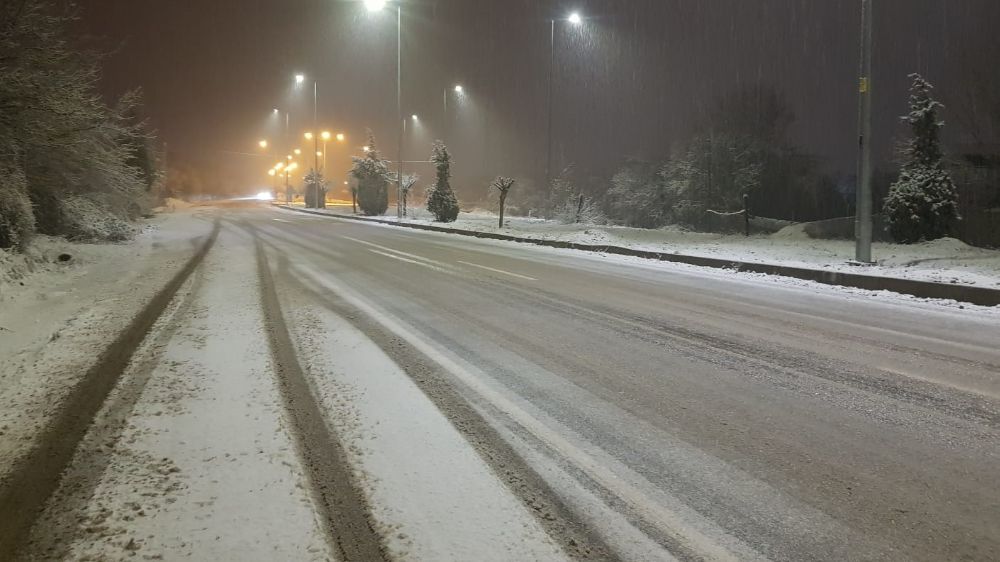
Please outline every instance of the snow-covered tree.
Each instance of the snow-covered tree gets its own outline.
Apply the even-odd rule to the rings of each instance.
[[[515,183],[516,179],[500,176],[499,176],[493,180],[490,187],[498,192],[499,200],[499,226],[501,229],[504,225],[504,217],[506,201],[511,190]]]
[[[664,197],[675,200],[672,211],[674,220],[683,225],[692,228],[704,227],[706,211],[728,212],[742,208],[743,194],[752,192],[760,185],[764,148],[762,144],[748,136],[732,133],[711,133],[700,135],[691,141],[686,150],[670,161],[662,172],[664,184]]]
[[[403,174],[403,179],[400,185],[402,200],[402,214],[405,218],[408,214],[408,201],[410,193],[420,179],[419,175],[415,174]]]
[[[436,222],[454,222],[457,218],[459,211],[459,205],[456,197],[450,185],[450,177],[451,155],[442,141],[435,141],[431,158],[436,170],[436,183],[428,189],[427,204],[428,211],[434,215]]]
[[[382,159],[376,147],[374,136],[369,130],[368,137],[368,151],[364,157],[352,157],[353,165],[351,174],[357,181],[357,203],[364,215],[375,216],[384,214],[388,207],[388,188],[390,176],[388,161]]]
[[[48,0],[24,0],[19,2],[0,2],[0,160],[6,168],[0,174],[4,192],[0,204],[6,211],[23,207],[22,200],[25,195],[30,199],[34,221],[16,221],[22,229],[33,222],[35,228],[47,234],[84,237],[77,228],[113,217],[123,220],[136,217],[142,210],[139,204],[152,184],[148,156],[144,158],[137,148],[141,140],[141,125],[133,117],[140,98],[138,92],[126,94],[114,108],[105,104],[99,92],[99,57],[69,45],[66,37],[74,18],[62,7]],[[83,220],[70,216],[79,208],[99,214]],[[20,232],[15,237],[22,239],[31,232]],[[0,236],[12,240],[11,232]],[[94,235],[100,236],[101,230],[91,230]]]
[[[910,94],[910,113],[901,119],[911,127],[912,137],[905,145],[904,152],[906,159],[898,179],[891,187],[884,204],[884,214],[889,231],[895,240],[902,243],[909,243],[940,238],[947,235],[952,225],[959,219],[957,190],[949,174],[942,166],[942,151],[940,147],[940,131],[944,123],[938,120],[938,111],[944,107],[931,96],[933,86],[918,74],[911,74],[912,83]]]
[[[326,194],[330,183],[325,179],[323,175],[315,170],[310,170],[303,179],[306,187],[306,199],[305,204],[307,208],[325,208]]]
[[[607,201],[609,212],[613,218],[622,222],[627,226],[643,228],[656,228],[668,223],[675,198],[668,193],[662,176],[656,166],[651,163],[630,159],[612,176],[610,187],[607,193]]]

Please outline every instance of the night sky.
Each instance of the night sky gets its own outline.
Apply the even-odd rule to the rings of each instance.
[[[627,155],[660,161],[687,138],[715,97],[743,84],[771,85],[786,94],[798,118],[791,133],[804,150],[819,157],[825,170],[852,173],[856,140],[856,84],[860,15],[860,0],[581,0],[570,2],[535,0],[404,0],[403,78],[404,114],[419,113],[421,122],[407,132],[405,160],[426,160],[433,138],[444,137],[455,152],[459,193],[479,193],[478,183],[497,174],[539,177],[544,171],[549,19],[578,10],[588,19],[578,28],[564,21],[556,23],[555,122],[556,165],[574,163],[580,174],[607,177]],[[169,147],[170,161],[189,163],[214,175],[222,188],[250,191],[268,181],[264,173],[281,155],[257,156],[257,139],[283,140],[271,108],[291,109],[295,138],[312,126],[312,91],[295,91],[292,76],[299,71],[319,82],[320,127],[348,134],[347,146],[329,151],[337,180],[344,178],[351,153],[359,153],[366,127],[373,129],[386,156],[396,158],[395,12],[370,16],[358,0],[81,0],[80,41],[112,53],[105,66],[104,87],[109,97],[136,86],[144,88],[148,119]],[[907,73],[921,72],[933,82],[945,103],[959,95],[972,67],[995,67],[1000,6],[998,0],[877,0],[874,70],[877,152],[882,163],[891,157],[894,140],[902,131],[896,118],[906,110]],[[461,100],[451,93],[448,119],[443,116],[443,92],[458,82],[467,89]],[[956,123],[949,131],[952,145],[965,140]],[[428,178],[427,165],[413,165]]]

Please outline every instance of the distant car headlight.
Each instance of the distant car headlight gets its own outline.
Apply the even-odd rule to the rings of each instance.
[[[256,199],[260,201],[269,201],[273,200],[274,196],[271,192],[265,191],[266,192],[261,192],[256,195]]]

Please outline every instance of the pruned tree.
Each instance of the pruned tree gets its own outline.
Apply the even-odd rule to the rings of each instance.
[[[357,181],[357,202],[363,214],[370,216],[383,215],[388,208],[388,187],[390,179],[389,165],[388,161],[382,159],[376,146],[374,135],[369,130],[368,135],[368,151],[364,157],[352,157],[353,165],[351,174]]]
[[[957,189],[949,174],[942,165],[943,154],[940,145],[940,132],[944,123],[938,120],[938,111],[944,107],[931,96],[933,86],[918,74],[911,74],[910,112],[901,119],[911,127],[912,137],[905,144],[903,151],[906,158],[898,179],[891,187],[884,204],[884,214],[890,233],[897,242],[912,243],[924,240],[933,240],[947,235],[951,227],[959,218]]]
[[[427,207],[428,211],[433,214],[437,222],[454,222],[457,218],[459,211],[459,204],[450,184],[450,177],[451,155],[442,141],[435,141],[431,158],[436,170],[436,183],[428,190]]]
[[[402,198],[402,214],[405,218],[408,214],[408,201],[410,193],[420,179],[419,175],[415,174],[404,174],[400,186]]]
[[[506,200],[516,180],[508,177],[499,176],[493,180],[490,187],[498,192],[499,200],[499,227],[503,229],[504,223],[504,219]]]

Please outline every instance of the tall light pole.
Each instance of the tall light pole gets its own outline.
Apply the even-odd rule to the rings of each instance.
[[[855,227],[856,249],[855,260],[860,263],[871,263],[872,231],[872,174],[871,151],[872,122],[871,109],[872,82],[871,78],[872,62],[872,54],[873,0],[862,0],[862,33],[859,90],[859,154],[857,180]]]
[[[546,181],[545,186],[546,194],[551,189],[552,173],[553,129],[553,99],[554,77],[554,69],[556,49],[555,41],[556,35],[556,18],[550,19],[550,54],[548,84],[547,103],[547,146],[546,169]],[[576,26],[582,25],[583,19],[581,15],[577,12],[573,12],[565,20]]]
[[[401,4],[397,2],[397,82],[396,86],[397,94],[398,151],[397,174],[397,217],[402,219],[402,208],[401,204],[403,165],[403,148],[405,121],[402,109],[402,90],[401,86],[402,64],[402,50],[401,33],[402,27]],[[369,12],[379,12],[385,8],[388,0],[364,0],[365,6]]]
[[[462,96],[464,92],[464,87],[459,84],[451,88],[445,88],[443,91],[443,106],[444,112],[443,116],[444,120],[445,134],[447,138],[449,129],[448,110],[449,91],[453,91],[458,96]]]

